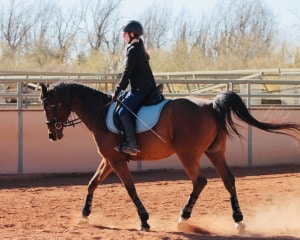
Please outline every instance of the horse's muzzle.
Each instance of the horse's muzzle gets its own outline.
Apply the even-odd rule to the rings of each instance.
[[[51,132],[49,130],[48,135],[48,137],[50,141],[55,141],[60,140],[63,136],[63,134],[62,133],[57,131]]]
[[[52,141],[56,141],[57,140],[55,135],[51,133],[49,133],[48,136],[49,140]]]

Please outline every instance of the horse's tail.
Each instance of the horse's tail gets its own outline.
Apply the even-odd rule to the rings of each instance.
[[[237,118],[250,125],[265,131],[281,134],[285,134],[298,140],[300,139],[300,124],[292,123],[271,123],[261,122],[254,118],[250,113],[239,95],[235,93],[230,91],[226,91],[221,93],[217,95],[213,101],[213,108],[217,115],[219,125],[226,133],[230,137],[232,136],[232,132],[239,136],[241,139],[241,135],[237,128],[237,124],[233,122],[232,116],[232,112]]]

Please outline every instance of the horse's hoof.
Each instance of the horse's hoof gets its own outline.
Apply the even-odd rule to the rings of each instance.
[[[235,229],[237,233],[238,234],[242,235],[245,234],[245,230],[246,226],[244,223],[240,222],[236,223],[235,224]]]
[[[77,224],[87,224],[89,221],[88,217],[82,215],[79,219],[78,218]]]
[[[140,229],[138,230],[142,231],[146,231],[146,232],[150,231],[150,225],[146,222],[144,223],[142,223]]]
[[[149,232],[150,231],[150,227],[143,227],[141,226],[139,230],[142,231]]]
[[[188,222],[187,221],[189,220],[186,218],[180,217],[178,221],[178,223]]]

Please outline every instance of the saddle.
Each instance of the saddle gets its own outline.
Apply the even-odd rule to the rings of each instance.
[[[159,103],[165,99],[163,95],[163,88],[164,88],[163,84],[158,84],[160,85],[157,85],[155,89],[146,99],[142,105],[143,106],[147,106],[154,105]]]
[[[145,100],[142,104],[140,108],[134,113],[139,117],[135,119],[135,127],[137,133],[147,131],[151,128],[154,127],[158,120],[162,109],[169,100],[166,100],[163,94],[163,84],[159,84],[155,89]],[[106,124],[109,130],[115,133],[122,133],[122,125],[118,117],[117,113],[121,103],[115,102],[110,105],[108,112],[106,120]],[[122,93],[119,99],[121,102],[128,92],[129,91]]]

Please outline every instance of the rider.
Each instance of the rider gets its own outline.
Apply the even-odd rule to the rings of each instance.
[[[142,103],[152,91],[154,91],[156,84],[149,63],[150,58],[145,49],[143,40],[139,37],[143,35],[143,27],[140,22],[132,20],[123,28],[123,35],[125,42],[129,44],[126,54],[126,61],[123,73],[116,89],[113,95],[113,100],[117,102],[121,90],[125,90],[130,83],[131,89],[122,101],[118,115],[121,122],[122,123],[126,138],[126,142],[115,148],[118,151],[132,155],[136,155],[139,151],[136,141],[135,132],[135,125],[133,121],[133,116],[131,112],[135,112],[140,107]]]

